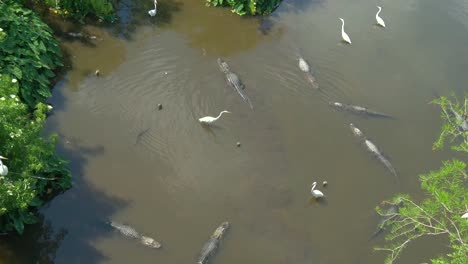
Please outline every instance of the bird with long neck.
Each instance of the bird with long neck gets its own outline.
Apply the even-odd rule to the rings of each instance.
[[[340,18],[338,19],[340,19],[342,23],[342,27],[341,32],[343,41],[344,41],[349,44],[351,44],[351,42],[350,38],[346,32],[344,30],[344,19]]]
[[[311,191],[312,196],[317,199],[324,197],[324,195],[320,190],[316,190],[315,188],[317,184],[317,182],[313,182],[312,184]]]
[[[378,25],[380,25],[380,26],[385,28],[386,27],[385,24],[384,20],[379,16],[380,11],[381,13],[382,8],[379,6],[376,7],[379,9],[376,15],[376,20]]]
[[[224,110],[225,111],[221,111],[219,115],[216,117],[207,116],[205,117],[200,118],[199,121],[200,123],[209,125],[213,123],[219,119],[222,115],[222,114],[227,113],[231,113],[231,112]]]
[[[148,14],[153,17],[156,15],[157,11],[157,0],[154,0],[154,6],[155,8],[153,9],[148,11]]]
[[[0,176],[4,176],[8,175],[8,168],[7,166],[3,164],[2,159],[8,159],[2,156],[0,156]]]

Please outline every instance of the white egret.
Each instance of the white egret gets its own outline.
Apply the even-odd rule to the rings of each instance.
[[[153,17],[156,15],[157,11],[157,0],[154,0],[154,6],[155,8],[153,9],[148,11],[148,14]]]
[[[376,15],[376,20],[379,25],[385,28],[385,23],[383,19],[379,16],[380,11],[381,13],[382,8],[379,6],[377,6],[379,10],[378,11]]]
[[[8,168],[7,166],[3,164],[2,159],[8,159],[2,156],[0,156],[0,176],[6,176],[8,173]]]
[[[231,112],[224,110],[225,111],[221,111],[219,115],[216,117],[207,116],[205,117],[200,118],[199,121],[200,123],[209,125],[213,123],[219,119],[223,113],[231,113]]]
[[[461,216],[461,218],[468,219],[468,212],[464,214]]]
[[[315,190],[315,188],[317,184],[317,182],[313,182],[312,184],[311,193],[314,198],[318,199],[324,197],[324,194],[319,190]]]
[[[350,38],[346,32],[344,30],[344,20],[342,18],[338,18],[342,21],[342,28],[341,32],[343,41],[347,42],[347,43],[351,44],[351,42]]]

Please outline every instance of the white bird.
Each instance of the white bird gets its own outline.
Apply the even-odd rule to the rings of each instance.
[[[221,111],[219,115],[216,117],[207,116],[205,117],[200,118],[199,121],[200,123],[209,125],[213,123],[220,118],[223,113],[231,113],[231,112],[224,110],[225,111]]]
[[[382,8],[379,6],[377,6],[379,10],[378,11],[376,15],[376,19],[378,24],[383,27],[385,28],[385,23],[383,19],[379,16],[380,11],[381,13]]]
[[[5,166],[1,160],[2,159],[8,159],[2,156],[0,156],[0,176],[6,176],[8,173],[8,168],[6,165]]]
[[[464,214],[461,216],[461,218],[468,219],[468,212]]]
[[[153,17],[156,15],[157,11],[157,0],[154,0],[154,6],[155,8],[153,9],[148,11],[148,14]]]
[[[320,198],[324,197],[324,194],[319,190],[315,190],[315,189],[317,182],[313,182],[312,184],[311,193],[313,197],[317,199]]]
[[[342,30],[341,28],[342,39],[346,42],[350,44],[351,44],[351,42],[350,38],[346,32],[344,30],[344,20],[342,18],[338,18],[342,21]]]
[[[299,57],[299,64],[298,64],[300,69],[302,69],[300,70],[304,72],[308,72],[310,71],[310,67],[306,61],[301,57]]]

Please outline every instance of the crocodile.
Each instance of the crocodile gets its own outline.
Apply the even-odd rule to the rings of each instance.
[[[374,143],[367,139],[360,129],[355,126],[355,125],[351,123],[350,127],[352,131],[357,137],[361,139],[364,145],[367,149],[369,151],[376,156],[379,161],[383,164],[385,165],[385,166],[390,172],[392,174],[398,179],[398,177],[396,171],[392,165],[389,161],[382,153],[377,147]]]
[[[155,239],[142,235],[136,231],[133,227],[124,224],[120,224],[112,221],[108,221],[107,224],[120,233],[125,236],[129,238],[139,240],[142,244],[151,248],[155,248],[156,249],[161,248],[161,244],[157,241]]]
[[[450,102],[450,113],[454,116],[456,120],[458,125],[459,125],[459,129],[464,132],[467,131],[468,131],[468,123],[467,119],[454,110],[453,106]]]
[[[298,64],[301,71],[305,73],[306,75],[307,80],[310,82],[313,88],[318,89],[319,87],[318,83],[316,79],[313,75],[309,65],[302,57],[299,57],[299,64]]]
[[[229,227],[230,226],[229,222],[223,222],[214,232],[210,238],[204,245],[198,258],[196,263],[199,264],[205,264],[207,263],[210,256],[214,253],[218,246],[224,234]]]
[[[337,109],[347,111],[356,114],[369,116],[376,117],[389,118],[393,118],[392,116],[379,112],[369,109],[366,107],[351,105],[346,104],[337,102],[330,102],[329,104]]]
[[[246,94],[244,93],[243,89],[245,89],[245,85],[242,82],[238,76],[238,75],[231,71],[229,65],[224,61],[220,58],[218,58],[217,61],[221,71],[222,72],[226,75],[225,76],[226,80],[230,87],[232,87],[241,97],[244,101],[244,102],[248,103],[253,110],[253,106],[250,100]]]
[[[387,209],[384,214],[380,214],[380,218],[376,231],[371,235],[370,240],[376,237],[382,232],[384,231],[385,225],[388,223],[386,222],[397,216],[398,212],[399,212],[399,208],[403,206],[403,201],[399,200],[401,201],[399,201],[395,203],[390,203],[390,205]],[[386,203],[388,202],[383,202]]]

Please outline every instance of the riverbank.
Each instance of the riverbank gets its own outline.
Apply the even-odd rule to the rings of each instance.
[[[55,76],[55,72],[61,65],[61,53],[49,27],[41,21],[34,12],[16,3],[0,3],[0,23],[1,27],[0,50],[0,155],[6,158],[3,163],[9,171],[2,174],[0,188],[0,232],[5,233],[15,231],[21,234],[24,230],[25,225],[35,223],[37,219],[35,213],[41,206],[59,193],[71,187],[71,175],[67,167],[67,162],[57,154],[55,148],[56,138],[54,134],[44,137],[42,133],[46,117],[53,107],[44,103],[51,95],[50,91],[51,79]]]

